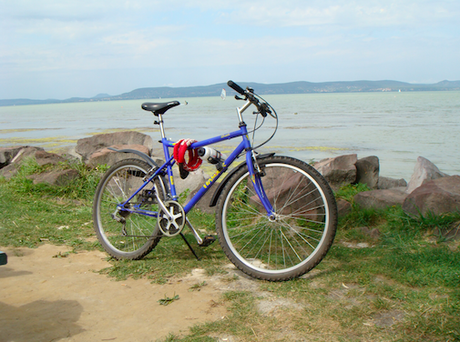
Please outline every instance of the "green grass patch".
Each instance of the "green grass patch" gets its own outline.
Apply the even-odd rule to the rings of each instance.
[[[194,326],[185,336],[170,335],[163,341],[213,341],[222,338],[244,341],[291,341],[300,340],[325,341],[460,341],[460,261],[459,242],[446,239],[445,234],[460,225],[460,213],[437,216],[430,214],[418,217],[408,216],[399,206],[384,210],[363,210],[353,204],[351,212],[339,220],[339,228],[335,242],[325,259],[304,278],[278,283],[250,280],[258,285],[258,291],[232,290],[215,299],[229,308],[224,319]],[[48,171],[49,167],[41,167],[32,161],[27,161],[17,176],[10,180],[0,179],[0,206],[2,213],[0,224],[0,246],[35,247],[44,243],[67,245],[76,250],[101,248],[95,240],[91,216],[92,198],[99,178],[105,169],[91,170],[78,163],[60,164],[56,168],[71,167],[77,170],[80,176],[78,182],[62,188],[33,184],[28,175]],[[197,247],[191,234],[185,228],[187,238],[201,259],[197,261],[180,237],[162,239],[154,250],[144,260],[120,261],[109,259],[112,266],[100,272],[117,279],[142,278],[157,283],[165,283],[172,279],[188,274],[195,268],[203,268],[209,276],[217,275],[229,285],[243,279],[229,272],[225,266],[229,263],[217,242],[204,249]],[[215,216],[192,210],[189,216],[193,226],[203,234],[214,233]],[[368,189],[359,185],[342,188],[336,195],[351,202],[355,194]],[[360,227],[380,230],[379,238],[368,236]],[[271,310],[262,313],[260,303],[279,303]],[[190,290],[198,291],[210,281],[196,283]],[[356,246],[366,242],[368,248],[350,248],[351,243]],[[55,257],[67,257],[63,253]]]

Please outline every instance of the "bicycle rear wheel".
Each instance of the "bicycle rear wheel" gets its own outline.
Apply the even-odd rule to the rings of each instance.
[[[157,218],[136,213],[130,211],[138,209],[158,212],[158,205],[154,193],[152,181],[123,207],[129,210],[119,210],[118,205],[125,202],[144,182],[144,178],[150,168],[147,163],[138,159],[126,159],[114,164],[101,179],[96,190],[93,206],[93,225],[99,241],[105,250],[113,257],[119,259],[140,259],[149,253],[157,244],[162,236],[157,224]],[[156,178],[155,183],[162,199],[165,192],[164,184],[161,180]]]
[[[288,280],[300,276],[315,267],[324,257],[332,244],[337,228],[337,210],[334,196],[327,182],[313,167],[299,160],[290,157],[274,156],[257,161],[265,176],[261,178],[267,196],[275,211],[275,217],[269,218],[254,189],[247,165],[235,173],[225,186],[219,199],[216,219],[219,241],[228,258],[241,270],[250,276],[265,280],[278,281]]]

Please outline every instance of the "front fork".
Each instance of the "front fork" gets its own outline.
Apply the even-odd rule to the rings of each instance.
[[[250,175],[251,180],[253,183],[254,188],[262,204],[267,212],[267,215],[270,220],[275,220],[276,214],[274,209],[267,196],[263,187],[261,178],[265,176],[265,170],[261,169],[257,161],[254,151],[252,149],[251,153],[247,153],[247,163]]]

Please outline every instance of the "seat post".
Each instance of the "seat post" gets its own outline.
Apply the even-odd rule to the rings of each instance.
[[[157,121],[160,127],[161,138],[162,137],[164,139],[166,137],[164,128],[164,124],[162,114],[157,114],[158,118],[158,121]]]

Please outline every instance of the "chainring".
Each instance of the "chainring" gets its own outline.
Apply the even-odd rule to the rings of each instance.
[[[161,231],[165,236],[171,237],[176,235],[180,233],[184,227],[186,222],[186,215],[184,209],[178,202],[170,200],[172,201],[165,201],[164,204],[168,212],[167,213],[160,209],[158,220],[158,224]]]

